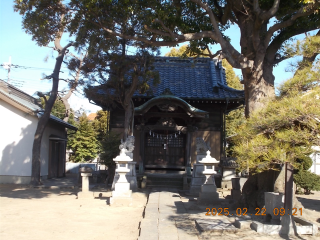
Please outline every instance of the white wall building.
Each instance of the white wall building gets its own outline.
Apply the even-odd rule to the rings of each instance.
[[[7,183],[28,184],[31,179],[31,169],[32,149],[34,136],[37,126],[39,113],[35,112],[42,109],[37,104],[37,100],[29,95],[9,84],[0,80],[0,183]],[[51,115],[42,138],[41,149],[41,178],[63,177],[65,174],[65,160],[66,142],[67,138],[65,128],[77,130],[77,128],[65,122],[58,118]]]
[[[309,170],[314,173],[318,175],[320,175],[320,146],[313,146],[312,148],[314,151],[315,152],[311,154],[310,157],[312,160],[313,164]]]

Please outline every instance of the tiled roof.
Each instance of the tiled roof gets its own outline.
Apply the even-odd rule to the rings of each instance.
[[[174,95],[184,99],[209,99],[244,98],[244,91],[236,90],[227,86],[225,72],[221,62],[216,59],[203,58],[193,59],[184,59],[173,57],[156,57],[154,64],[155,70],[159,72],[160,78],[160,83],[156,86],[150,86],[153,92],[153,93],[150,97],[160,96],[167,87]],[[147,97],[147,93],[142,95],[137,92],[133,96],[142,96]]]
[[[88,120],[91,121],[92,121],[96,118],[97,114],[95,113],[90,113],[87,117]]]
[[[23,106],[33,112],[34,112],[42,110],[42,108],[36,104],[37,100],[31,96],[17,88],[1,80],[0,81],[0,93],[15,102]],[[64,125],[64,126],[73,130],[77,130],[78,129],[74,126],[70,124],[51,114],[50,115],[50,120],[51,120],[60,124]],[[38,116],[44,113],[42,112],[38,112]],[[4,90],[5,87],[8,90]]]

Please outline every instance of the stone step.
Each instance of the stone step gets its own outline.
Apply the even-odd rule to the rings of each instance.
[[[153,180],[148,179],[147,182],[147,187],[160,187],[177,188],[183,188],[183,181],[182,179],[178,181],[165,181],[162,179],[151,179]]]
[[[150,179],[147,179],[147,182],[156,182],[171,183],[183,183],[183,179],[165,179],[154,178]]]

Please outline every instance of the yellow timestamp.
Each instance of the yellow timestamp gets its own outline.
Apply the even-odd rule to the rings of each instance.
[[[231,215],[242,216],[252,215],[259,216],[266,216],[266,208],[255,208],[255,213],[248,213],[248,209],[246,208],[237,208],[234,214],[229,212],[229,208],[206,208],[206,214],[204,215],[208,216],[212,215],[213,216],[217,216],[215,215],[221,216],[225,215],[226,216],[233,216]],[[290,210],[288,208],[287,212],[285,208],[275,208],[273,209],[273,213],[276,217],[277,215],[284,216],[285,214],[290,215],[291,215],[295,216],[299,214],[299,212],[302,217],[302,208],[296,209],[298,208],[292,208],[292,210],[291,214],[290,214]]]

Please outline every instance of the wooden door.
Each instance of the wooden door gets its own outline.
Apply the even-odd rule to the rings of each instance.
[[[48,174],[48,178],[62,177],[64,176],[65,168],[65,142],[63,141],[58,141],[52,140],[50,141],[49,142],[49,155]]]
[[[162,138],[151,135],[148,132],[145,137],[145,168],[180,168],[185,167],[185,136],[182,134],[176,137],[168,138],[166,137]]]

